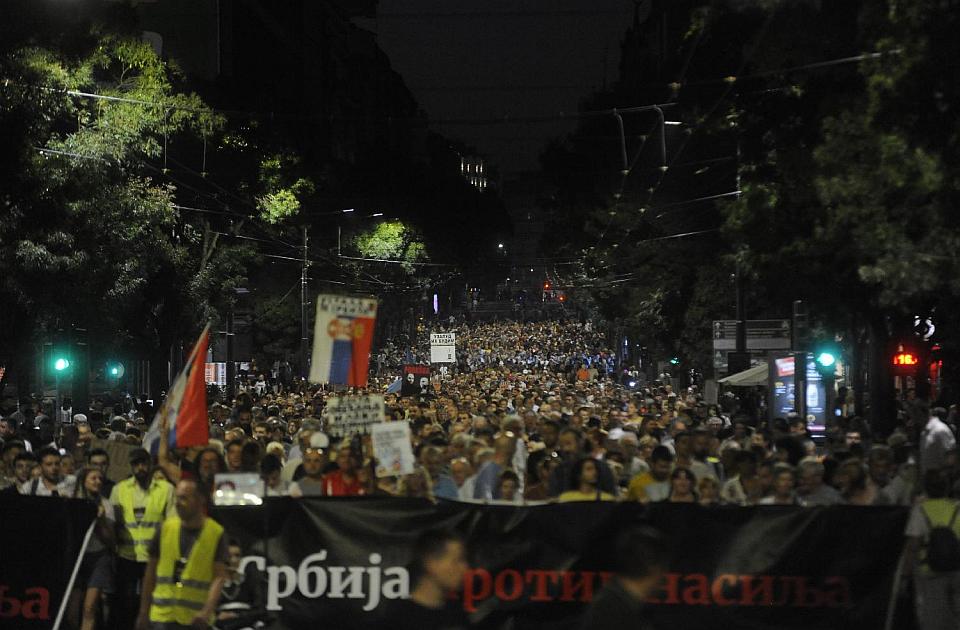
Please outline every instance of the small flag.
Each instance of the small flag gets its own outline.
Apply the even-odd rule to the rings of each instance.
[[[209,426],[206,399],[205,362],[209,340],[209,323],[204,329],[192,350],[183,371],[177,376],[165,400],[158,411],[150,428],[144,438],[144,443],[153,454],[157,453],[161,436],[161,420],[165,417],[167,421],[169,445],[173,448],[206,445],[209,441]]]
[[[377,300],[372,298],[360,298],[332,295],[318,295],[314,332],[314,341],[309,381],[316,383],[330,383],[361,387],[367,386],[369,355],[376,320]]]

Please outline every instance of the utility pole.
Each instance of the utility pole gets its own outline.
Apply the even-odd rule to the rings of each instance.
[[[794,410],[805,420],[806,386],[805,388],[807,365],[808,321],[806,306],[802,300],[795,300],[793,304],[792,323],[792,347],[794,359]]]
[[[235,305],[231,302],[226,325],[226,393],[229,404],[232,405],[236,394],[236,370],[234,358],[234,315]],[[231,300],[236,298],[232,296]]]
[[[729,374],[735,374],[750,368],[750,354],[747,347],[746,314],[744,288],[744,275],[742,266],[743,250],[737,252],[736,261],[735,276],[736,322],[735,351],[727,354]],[[736,175],[738,196],[740,189],[740,144],[738,138],[737,151],[737,171]]]
[[[301,276],[301,327],[300,360],[300,374],[301,378],[307,378],[309,374],[307,363],[307,344],[308,340],[307,319],[307,272],[309,264],[308,257],[308,229],[305,225],[302,230],[303,244],[303,252]]]

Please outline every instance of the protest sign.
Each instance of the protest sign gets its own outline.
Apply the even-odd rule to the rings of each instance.
[[[414,470],[415,461],[411,446],[411,436],[409,423],[403,421],[398,422],[387,422],[375,424],[371,428],[373,450],[377,462],[376,475],[380,477],[411,474]]]
[[[348,437],[356,433],[368,433],[371,425],[385,421],[384,396],[371,394],[360,396],[343,396],[330,399],[323,413],[325,424],[326,432],[332,435]]]
[[[431,333],[431,363],[456,363],[455,340],[455,333]]]
[[[403,369],[404,378],[401,387],[401,396],[408,397],[419,397],[431,395],[430,382],[430,368],[427,366],[413,365],[405,365]]]

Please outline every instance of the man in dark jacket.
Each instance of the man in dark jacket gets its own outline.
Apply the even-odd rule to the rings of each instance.
[[[660,584],[668,565],[668,560],[665,542],[659,532],[649,527],[637,527],[625,531],[618,537],[615,547],[617,573],[596,596],[581,621],[580,630],[602,630],[622,628],[636,630],[651,630],[652,626],[644,619],[644,601]]]

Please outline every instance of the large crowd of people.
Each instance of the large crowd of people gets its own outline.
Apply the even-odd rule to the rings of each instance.
[[[957,412],[914,404],[898,431],[881,439],[859,418],[839,417],[828,426],[825,438],[814,441],[803,418],[792,416],[757,422],[731,404],[720,406],[705,401],[696,387],[675,390],[667,381],[653,380],[637,388],[618,385],[614,353],[601,333],[587,323],[553,321],[537,323],[504,322],[444,327],[457,335],[457,363],[434,375],[431,392],[423,397],[385,393],[387,419],[410,423],[416,466],[412,475],[378,477],[368,436],[333,436],[322,413],[330,398],[358,392],[250,375],[233,400],[210,400],[208,445],[172,451],[164,439],[154,455],[141,444],[152,418],[141,409],[96,400],[90,413],[60,424],[28,401],[0,421],[0,486],[3,492],[79,498],[97,503],[99,517],[94,544],[88,546],[79,578],[72,619],[85,629],[96,627],[104,592],[112,593],[110,612],[118,627],[133,627],[144,615],[135,587],[166,544],[160,525],[182,505],[209,501],[216,473],[255,472],[266,481],[266,495],[299,497],[371,495],[514,504],[579,501],[694,502],[704,506],[735,505],[914,505],[908,536],[921,542],[932,524],[918,515],[930,498],[943,500],[960,489],[954,420]],[[373,374],[366,392],[386,393],[403,361],[424,361],[428,329],[411,344],[389,344],[371,364]],[[238,556],[225,536],[212,554],[225,567],[219,605],[242,588],[242,577],[230,572]],[[111,479],[112,464],[104,442],[126,442],[129,476]],[[910,422],[918,411],[929,421]]]

